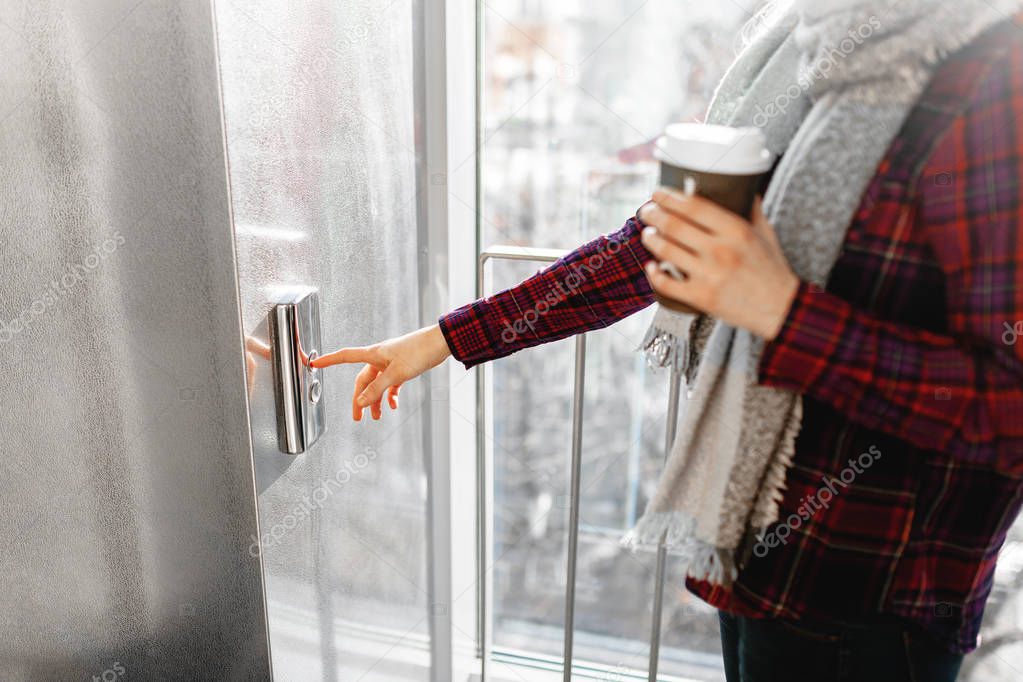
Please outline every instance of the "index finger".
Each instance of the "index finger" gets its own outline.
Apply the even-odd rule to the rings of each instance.
[[[372,347],[354,347],[350,348],[343,348],[336,351],[319,356],[310,363],[313,368],[320,368],[339,364],[362,363],[366,363],[375,365],[379,365],[379,359]]]

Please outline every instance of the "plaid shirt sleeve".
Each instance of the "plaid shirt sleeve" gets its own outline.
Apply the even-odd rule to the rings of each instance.
[[[641,226],[636,218],[631,218],[618,232],[600,237],[582,246],[516,286],[452,311],[439,319],[439,325],[455,358],[469,367],[505,356],[522,349],[568,337],[583,332],[608,326],[653,303],[653,294],[641,266],[652,257],[640,241]]]
[[[852,421],[901,438],[921,448],[939,451],[957,459],[1023,475],[1023,196],[1019,193],[1023,174],[1023,64],[1007,58],[991,70],[966,111],[938,143],[920,177],[916,203],[909,218],[924,232],[946,281],[947,327],[938,334],[878,318],[833,295],[802,284],[778,337],[767,345],[760,366],[760,382],[796,390],[834,407]],[[935,177],[951,173],[952,182],[934,182]]]

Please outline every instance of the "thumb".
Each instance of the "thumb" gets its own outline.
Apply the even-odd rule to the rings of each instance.
[[[397,380],[390,366],[388,369],[380,373],[366,388],[360,395],[357,400],[357,404],[361,407],[372,405],[380,401],[385,391],[392,385],[400,385],[400,381]]]
[[[776,232],[764,213],[763,208],[763,200],[761,196],[757,196],[754,201],[751,219],[752,228],[755,234],[766,240],[771,246],[777,250],[781,249],[779,241]]]

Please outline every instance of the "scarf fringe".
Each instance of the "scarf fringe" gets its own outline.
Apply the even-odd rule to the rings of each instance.
[[[669,367],[684,374],[688,368],[690,359],[688,335],[681,335],[662,329],[655,324],[649,328],[639,349],[645,353],[650,368],[662,368]]]
[[[755,529],[763,529],[778,520],[780,507],[786,488],[787,471],[791,468],[795,454],[795,442],[802,426],[802,401],[796,400],[793,410],[782,432],[774,455],[768,463],[764,476],[760,497],[755,501],[750,517],[749,526]]]
[[[696,520],[692,515],[677,511],[644,514],[635,527],[626,533],[619,542],[621,546],[633,552],[641,550],[656,551],[662,543],[669,554],[682,560],[686,567],[686,575],[698,580],[704,580],[715,585],[728,586],[736,579],[737,571],[733,550],[716,546],[698,538],[696,534]]]

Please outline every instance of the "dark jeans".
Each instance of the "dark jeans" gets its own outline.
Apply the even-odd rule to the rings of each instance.
[[[869,623],[820,625],[781,619],[752,619],[719,612],[724,664],[728,682],[954,682],[963,659],[961,655],[950,652],[911,625],[893,619]]]

